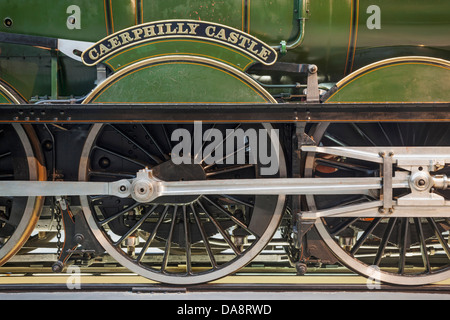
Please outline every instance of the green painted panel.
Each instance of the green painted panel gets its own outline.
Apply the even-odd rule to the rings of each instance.
[[[352,75],[342,81],[333,91],[336,91],[325,102],[330,103],[374,102],[422,102],[426,103],[437,102],[450,102],[450,92],[448,89],[450,81],[450,65],[438,65],[427,62],[409,62],[405,61],[391,65],[380,65],[361,74]]]
[[[450,0],[430,0],[426,1],[420,0],[397,1],[387,0],[359,0],[359,9],[354,70],[373,62],[392,57],[417,55],[437,57],[450,60]]]
[[[167,55],[194,55],[208,58],[220,61],[243,71],[256,61],[252,59],[240,52],[218,44],[204,41],[191,39],[187,40],[179,39],[172,39],[170,40],[162,40],[135,46],[121,52],[105,61],[104,63],[108,65],[115,72],[134,63],[145,59]]]
[[[198,0],[187,0],[183,1],[175,0],[142,0],[143,14],[143,22],[148,22],[161,20],[180,19],[189,19],[213,22],[229,26],[251,34],[257,37],[262,41],[266,42],[271,45],[278,45],[281,40],[289,40],[296,35],[298,28],[296,21],[294,19],[294,8],[296,0],[272,0],[268,1],[254,0],[216,0],[212,1]]]
[[[87,41],[96,41],[107,35],[107,26],[105,4],[107,0],[103,1],[81,0],[18,0],[10,1],[4,0],[0,2],[0,18],[2,22],[0,25],[0,31],[5,32],[53,37]],[[71,15],[78,18],[73,25],[68,24],[68,19]],[[5,27],[4,20],[9,17],[13,23],[10,27]]]
[[[0,105],[5,104],[12,104],[11,100],[8,98],[4,92],[3,93],[0,87]]]
[[[36,96],[50,96],[51,92],[51,51],[33,47],[8,44],[0,44],[0,70],[1,78],[27,101]],[[59,66],[58,71],[59,91],[59,95],[63,97],[74,96],[78,97],[86,95],[95,85],[97,75],[95,68],[89,68],[76,61],[59,54],[58,60]]]
[[[386,59],[401,56],[428,56],[450,60],[450,1],[446,0],[347,0],[310,0],[307,5],[307,16],[304,40],[300,47],[289,52],[282,60],[288,62],[315,63],[319,68],[319,73],[323,82],[337,82],[347,74],[369,64]],[[372,6],[376,6],[380,9],[379,29],[373,27],[374,20]]]
[[[317,0],[313,1],[309,1],[306,9],[308,13],[306,17],[305,34],[302,44],[296,49],[288,51],[287,55],[279,59],[284,62],[311,63],[317,65],[323,82],[336,81],[340,79],[344,76],[345,62],[347,54],[351,21],[351,1],[335,0]]]
[[[132,26],[138,24],[137,21],[136,0],[111,0],[110,4],[112,15],[111,24],[112,24],[111,28],[113,33],[118,31]]]
[[[122,102],[145,103],[162,103],[166,102],[181,103],[224,103],[228,102],[239,103],[264,103],[269,100],[261,88],[256,88],[248,81],[242,72],[243,79],[238,74],[222,64],[206,59],[193,58],[187,61],[175,58],[171,60],[165,59],[153,59],[136,64],[118,73],[100,88],[93,92],[86,100],[93,103],[117,103]]]
[[[248,22],[248,33],[249,33],[264,41],[274,44],[279,44],[282,39],[290,43],[297,36],[299,29],[295,11],[297,8],[295,1],[277,0],[272,0],[266,1],[255,0],[249,1]]]
[[[176,0],[142,0],[143,16],[143,22],[148,22],[161,20],[180,19],[187,19],[214,22],[230,26],[240,30],[244,30],[244,13],[243,0],[223,0],[215,1],[193,0],[186,0],[182,1]]]

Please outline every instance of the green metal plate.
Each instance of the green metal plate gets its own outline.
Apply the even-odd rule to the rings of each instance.
[[[351,103],[355,102],[362,103],[400,103],[404,102],[421,103],[450,102],[450,92],[448,88],[450,81],[450,62],[445,60],[421,57],[405,57],[386,60],[370,65],[351,74],[338,83],[323,99],[327,103]]]
[[[201,103],[205,104],[224,103],[277,103],[270,95],[252,79],[243,73],[223,63],[211,59],[187,56],[168,56],[141,61],[125,68],[111,76],[88,96],[84,103],[169,103]]]
[[[4,0],[0,2],[0,9],[2,22],[0,25],[0,31],[5,32],[61,38],[86,41],[95,41],[104,37],[108,34],[108,21],[107,6],[104,5],[104,1],[80,0],[67,1],[55,0],[20,0],[8,1]],[[72,15],[76,16],[78,19],[74,27],[68,26],[68,18]],[[7,27],[3,21],[7,18],[11,19],[12,25]],[[106,3],[110,2],[105,0]]]

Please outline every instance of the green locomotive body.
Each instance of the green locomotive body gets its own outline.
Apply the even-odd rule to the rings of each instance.
[[[143,23],[166,20],[183,19],[214,22],[246,32],[282,51],[279,62],[308,63],[318,65],[321,82],[336,82],[357,69],[381,60],[401,56],[425,56],[450,60],[450,22],[448,1],[440,0],[425,2],[417,0],[404,3],[388,1],[314,1],[298,0],[248,1],[242,0],[205,2],[200,0],[180,4],[176,1],[96,1],[79,0],[68,2],[54,1],[25,0],[12,2],[4,1],[0,4],[1,19],[0,32],[90,42],[94,43],[118,31]],[[15,88],[28,100],[35,96],[51,96],[51,57],[57,55],[58,65],[58,87],[60,96],[83,96],[94,86],[95,72],[66,58],[63,54],[52,53],[48,48],[2,44],[2,52],[0,58],[2,79]],[[272,80],[275,85],[278,80]]]

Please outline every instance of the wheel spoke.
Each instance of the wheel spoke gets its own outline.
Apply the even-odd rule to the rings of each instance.
[[[404,274],[405,270],[406,259],[406,255],[409,248],[409,219],[407,218],[402,218],[400,224],[400,229],[399,250],[398,274]]]
[[[214,176],[218,175],[225,174],[241,170],[251,168],[255,167],[254,166],[253,164],[246,164],[244,165],[239,165],[228,167],[221,169],[219,169],[212,171],[207,172],[206,175],[208,178]]]
[[[216,149],[222,147],[225,142],[226,142],[229,137],[233,135],[235,130],[239,128],[241,125],[239,124],[232,130],[230,132],[216,147]],[[212,155],[212,152],[215,150],[211,150],[211,152],[209,154],[203,155],[203,159],[202,159],[201,163],[205,163],[205,161],[209,159]]]
[[[2,159],[10,156],[13,154],[11,152],[7,152],[3,154],[0,154],[0,159]]]
[[[130,137],[124,132],[114,125],[110,125],[111,127],[123,137],[138,148],[140,150],[151,159],[158,164],[162,163],[161,159],[151,154],[143,147],[132,138]]]
[[[145,221],[155,210],[158,206],[159,205],[155,205],[151,208],[148,208],[145,214],[132,228],[117,241],[113,244],[116,246],[120,245],[124,240],[125,240],[139,228]]]
[[[6,174],[0,174],[0,179],[12,179],[14,178],[14,174],[8,174],[4,173]]]
[[[88,174],[89,176],[108,177],[116,177],[122,179],[132,179],[136,177],[136,174],[129,173],[111,172],[95,171],[89,170]]]
[[[15,228],[16,227],[18,226],[16,225],[10,221],[2,217],[0,217],[0,222],[4,223],[11,226]]]
[[[207,238],[206,233],[202,224],[194,207],[192,203],[190,205],[195,221],[200,232],[201,236],[207,252],[213,269],[217,269],[218,265],[217,264],[211,248]]]
[[[234,244],[227,232],[222,227],[219,223],[212,215],[212,214],[207,211],[200,201],[197,201],[198,204],[204,212],[209,218],[216,228],[220,233],[224,239],[236,255],[240,255],[241,254],[240,252]]]
[[[328,133],[327,133],[323,136],[326,138],[331,141],[340,146],[342,146],[344,147],[349,145],[338,138],[333,135],[332,135]]]
[[[126,156],[113,151],[103,147],[98,146],[94,146],[93,149],[93,150],[97,149],[101,151],[105,152],[122,159],[131,163],[133,163],[140,167],[147,167],[151,164],[138,161],[137,161]]]
[[[103,226],[120,217],[128,212],[129,212],[140,205],[141,205],[140,203],[136,202],[134,204],[126,208],[112,216],[106,219],[99,222],[100,225]]]
[[[165,206],[165,208],[157,222],[152,232],[146,241],[139,255],[136,260],[137,263],[140,263],[142,260],[155,237],[159,228],[166,216],[168,212],[169,208],[169,206]]]
[[[390,146],[393,146],[393,144],[390,138],[389,139],[389,135],[386,132],[382,124],[380,123],[378,123],[378,125],[385,138]]]
[[[414,218],[414,222],[418,236],[420,244],[421,250],[422,258],[426,273],[430,273],[431,271],[431,267],[426,244],[424,235],[422,225],[420,218]]]
[[[169,234],[166,240],[166,244],[161,267],[161,272],[165,274],[166,270],[168,263],[168,259],[170,254],[172,243],[173,236],[176,220],[178,208],[178,206],[174,206],[174,207],[170,229]]]
[[[354,246],[351,251],[351,255],[353,255],[354,256],[361,246],[366,240],[369,236],[375,229],[378,226],[382,219],[380,218],[375,218],[370,225],[359,239],[357,243]]]
[[[245,206],[250,208],[254,208],[254,205],[250,203],[239,199],[233,196],[227,195],[221,195],[221,197],[223,197],[233,201],[236,203],[241,204]]]
[[[164,137],[168,145],[170,150],[172,150],[173,146],[172,148],[172,143],[170,137],[169,139],[169,135],[167,131],[166,125],[162,124],[161,126],[162,128]]]
[[[257,238],[259,238],[259,236],[254,232],[248,228],[248,226],[234,216],[227,210],[226,210],[222,207],[206,196],[201,196],[203,197],[201,198],[206,200],[212,205],[226,215],[235,223],[249,233]]]
[[[402,132],[398,123],[396,123],[396,126],[399,138],[400,138],[401,144],[403,146],[405,146],[405,142],[404,141]]]
[[[443,248],[448,258],[450,259],[450,249],[447,242],[442,235],[436,223],[433,219],[434,218],[427,218],[428,223],[429,223],[434,231],[435,235],[437,238],[440,244]]]
[[[368,142],[373,146],[375,146],[376,145],[370,137],[364,132],[354,123],[351,124],[355,130],[362,138]]]
[[[192,274],[191,250],[191,242],[190,231],[189,216],[187,212],[187,209],[185,205],[183,205],[183,218],[184,222],[185,238],[186,261],[186,271],[188,275]]]
[[[331,233],[332,236],[336,236],[346,229],[351,225],[360,219],[358,218],[352,218],[354,219],[349,218],[344,221],[332,230]]]
[[[388,225],[383,236],[382,240],[377,252],[373,265],[380,266],[381,261],[383,257],[384,253],[397,221],[397,218],[390,218],[389,221]]]
[[[249,144],[245,144],[245,145],[238,149],[226,155],[220,159],[216,161],[217,162],[205,166],[204,169],[206,170],[213,166],[217,163],[225,163],[225,159],[226,160],[231,157],[237,154],[243,150],[246,150],[249,146]]]
[[[149,132],[146,127],[142,124],[141,125],[141,126],[144,131],[149,138],[158,150],[165,160],[169,160],[169,158],[167,154],[163,151],[161,147],[151,134]]]
[[[210,141],[212,130],[211,130],[207,136],[205,138],[204,136],[204,141],[201,150],[197,150],[196,154],[194,156],[194,160],[197,161],[201,155],[201,151],[204,150],[206,145],[208,141]],[[214,129],[216,128],[216,124],[213,124],[209,129]],[[202,164],[204,160],[205,159],[202,159]],[[209,131],[205,131],[205,133],[207,132]]]

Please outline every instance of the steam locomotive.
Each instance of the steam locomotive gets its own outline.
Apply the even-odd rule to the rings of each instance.
[[[87,266],[119,264],[133,272],[159,282],[183,285],[209,282],[234,273],[253,262],[280,256],[303,275],[310,266],[342,265],[369,278],[401,285],[419,285],[438,282],[450,278],[449,198],[450,128],[450,5],[448,1],[325,0],[229,0],[225,1],[85,0],[1,0],[0,5],[0,264],[5,268],[49,264],[54,272],[61,272],[73,264]],[[46,249],[56,251],[49,255],[38,253]]]

